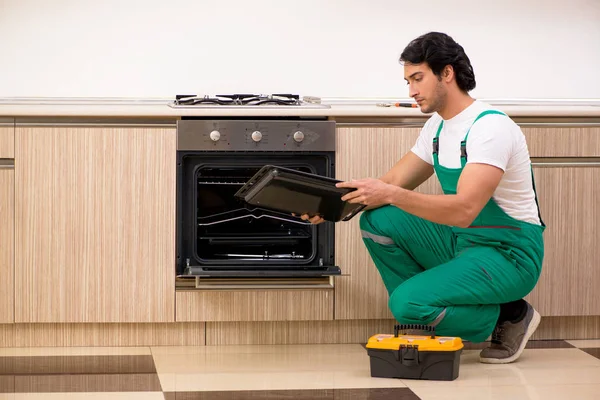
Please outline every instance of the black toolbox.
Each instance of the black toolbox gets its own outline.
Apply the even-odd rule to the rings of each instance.
[[[370,361],[371,377],[410,379],[435,380],[449,381],[454,380],[459,376],[460,357],[464,346],[461,339],[457,337],[440,337],[435,335],[435,328],[425,325],[394,325],[394,334],[379,334],[371,337],[366,346]],[[406,334],[408,330],[429,332],[429,335]]]

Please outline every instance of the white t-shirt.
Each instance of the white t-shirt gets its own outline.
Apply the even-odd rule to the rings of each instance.
[[[471,130],[467,139],[467,163],[483,163],[492,165],[502,169],[504,174],[492,198],[507,214],[516,219],[540,225],[532,182],[530,158],[525,138],[519,126],[505,115],[488,114],[478,120]],[[476,118],[483,111],[494,108],[483,102],[477,100],[453,118],[444,121],[444,125],[439,137],[439,148],[438,157],[440,165],[450,168],[461,168],[460,144]],[[433,166],[432,141],[442,120],[441,116],[435,112],[425,124],[412,150],[417,156]]]

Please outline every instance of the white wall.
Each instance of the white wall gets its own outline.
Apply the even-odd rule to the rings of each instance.
[[[236,92],[287,92],[326,97],[407,97],[407,92],[398,58],[402,50],[411,39],[430,30],[444,31],[452,36],[465,48],[473,63],[478,85],[473,94],[481,98],[600,98],[600,0],[452,0],[405,1],[401,0],[301,0],[297,1],[245,0],[0,0],[0,97],[24,96],[127,97],[171,97],[177,93],[216,94]]]

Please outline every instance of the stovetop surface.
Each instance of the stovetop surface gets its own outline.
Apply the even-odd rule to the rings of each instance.
[[[313,108],[330,108],[330,106],[321,104],[320,98],[311,96],[306,96],[302,98],[296,94],[286,94],[278,93],[269,95],[259,94],[220,94],[212,96],[210,95],[176,95],[174,101],[168,104],[174,108],[275,108],[290,107]]]

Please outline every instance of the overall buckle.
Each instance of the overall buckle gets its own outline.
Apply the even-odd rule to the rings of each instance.
[[[466,142],[464,141],[462,141],[461,144],[461,149],[460,147],[461,153],[461,157],[466,158],[467,158]]]

